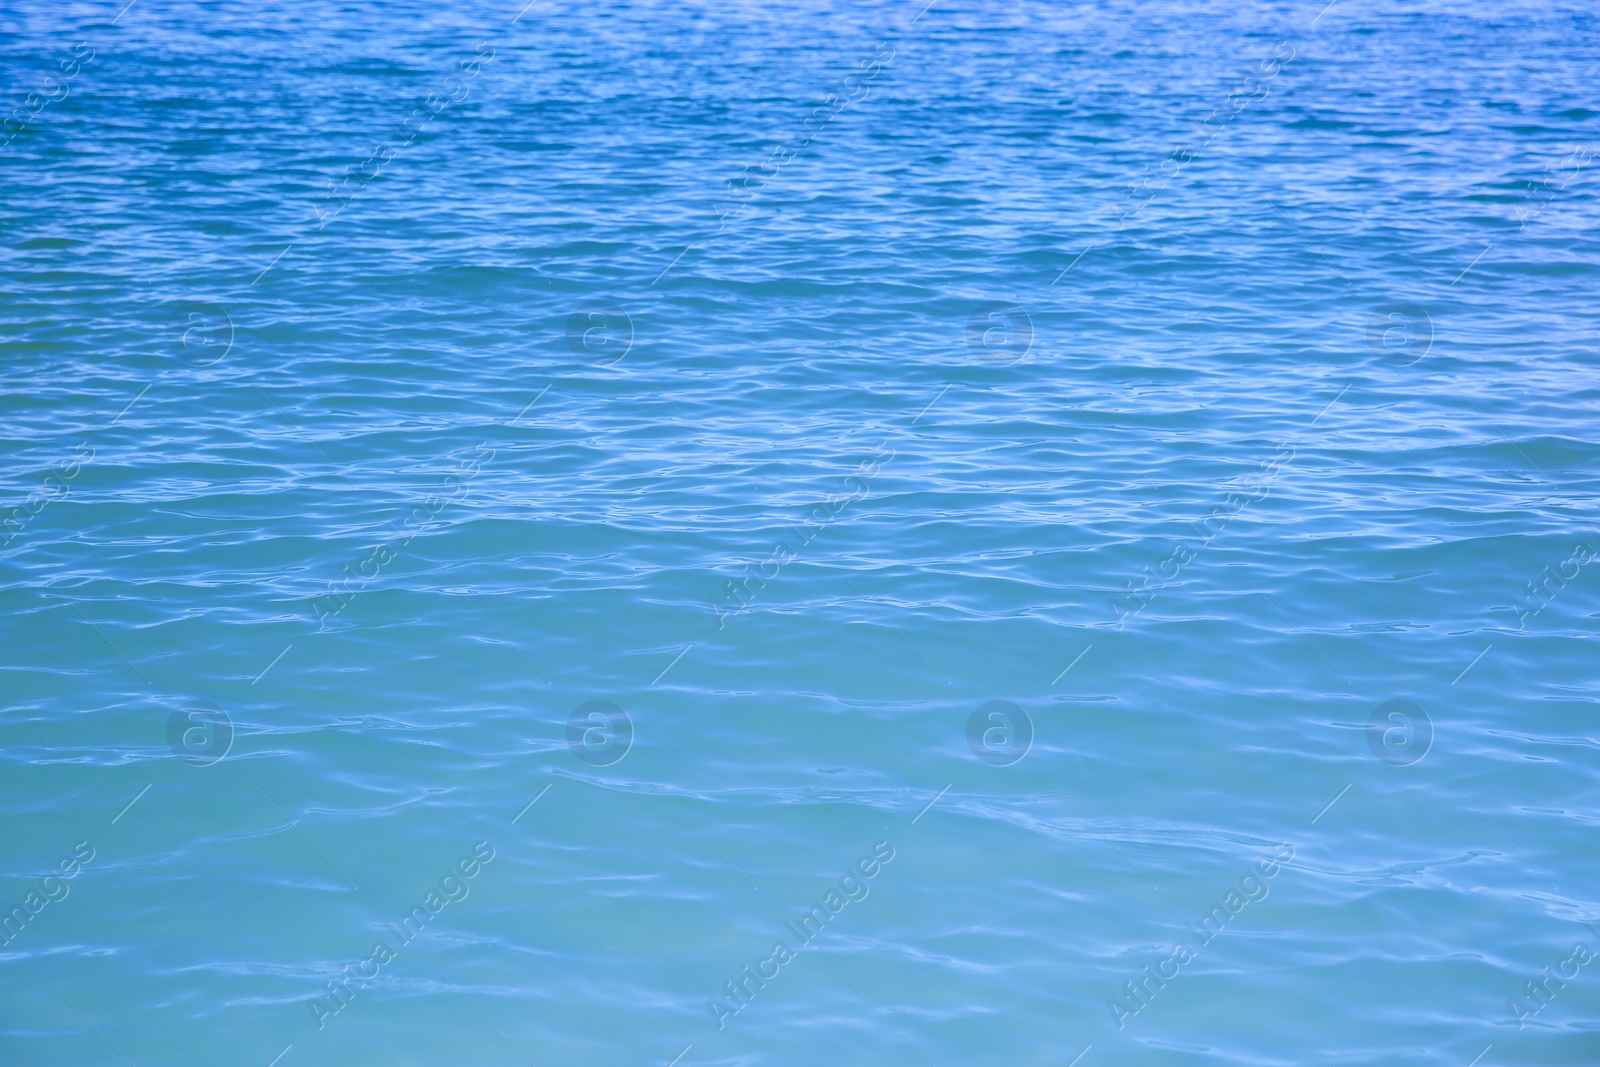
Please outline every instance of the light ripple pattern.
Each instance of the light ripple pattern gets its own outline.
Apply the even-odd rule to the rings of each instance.
[[[46,1065],[1039,1065],[1592,1065],[1600,1061],[1597,648],[1600,595],[1597,176],[1600,16],[1581,2],[858,0],[628,3],[12,0],[0,3],[0,344],[6,461],[0,468],[0,1064]]]

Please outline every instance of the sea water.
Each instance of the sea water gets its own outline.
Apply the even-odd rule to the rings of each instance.
[[[1597,401],[1596,14],[1583,3],[1129,3],[1125,2],[623,3],[6,3],[0,339],[5,371],[0,683],[0,1062],[9,1065],[815,1065],[1592,1064],[1600,1059],[1596,828]]]

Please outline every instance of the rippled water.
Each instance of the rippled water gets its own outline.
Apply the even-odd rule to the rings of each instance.
[[[4,519],[0,1064],[1192,1064],[1591,1064],[1600,1061],[1596,825],[1596,286],[1597,16],[1584,4],[973,4],[692,5],[111,3],[3,6]]]

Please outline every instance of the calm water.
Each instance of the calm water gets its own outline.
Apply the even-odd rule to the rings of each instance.
[[[3,411],[0,1064],[815,1065],[1592,1064],[1600,1060],[1596,472],[1600,20],[1586,3],[1131,4],[1126,2],[698,5],[196,3],[123,1],[0,7]]]

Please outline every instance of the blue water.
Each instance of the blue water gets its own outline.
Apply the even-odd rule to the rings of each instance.
[[[4,360],[0,693],[0,1065],[479,1065],[1578,1065],[1600,1063],[1596,496],[1600,19],[1583,3],[1132,4],[1118,0],[767,5],[181,3],[0,5],[0,347]]]

